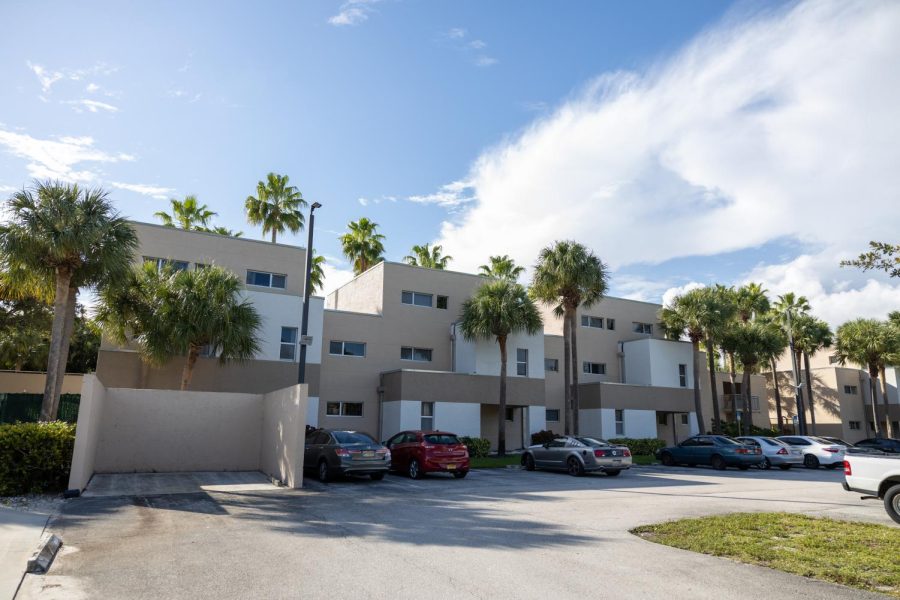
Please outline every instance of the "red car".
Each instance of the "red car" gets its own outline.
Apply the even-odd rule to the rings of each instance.
[[[391,469],[398,472],[406,472],[412,479],[418,479],[431,472],[443,472],[450,473],[456,478],[460,479],[466,476],[470,468],[469,457],[467,447],[452,433],[437,431],[404,431],[395,435],[383,444],[391,451]]]

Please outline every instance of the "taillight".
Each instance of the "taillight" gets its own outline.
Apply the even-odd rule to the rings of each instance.
[[[762,454],[762,452],[761,448],[757,447],[756,446],[753,450],[753,453],[756,454]]]
[[[631,457],[631,453],[629,449],[627,447],[625,450],[624,448],[624,452],[623,456],[626,457]]]
[[[852,476],[852,470],[850,462],[845,460],[843,463],[844,469],[844,474]]]
[[[748,454],[750,453],[749,449],[745,448],[738,448],[736,451],[737,454]]]
[[[339,457],[344,457],[342,458],[350,457],[350,453],[347,449],[341,448],[339,448],[335,450],[335,454]]]
[[[841,449],[836,447],[827,447],[823,450],[833,453],[837,453],[841,451]]]
[[[786,455],[788,454],[788,450],[785,448],[780,448],[776,453],[776,454],[781,455]]]
[[[594,456],[597,457],[603,457],[607,456],[607,451],[605,450],[599,449],[595,449],[594,452]]]

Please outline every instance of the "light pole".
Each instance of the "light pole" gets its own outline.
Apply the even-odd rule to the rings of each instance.
[[[308,228],[308,242],[306,250],[306,260],[304,292],[304,300],[302,310],[301,330],[300,339],[300,351],[298,373],[298,383],[303,385],[306,381],[306,359],[307,349],[306,338],[308,331],[308,321],[310,297],[311,276],[313,253],[314,211],[322,206],[319,202],[314,202],[310,208]]]
[[[791,322],[791,308],[786,309],[787,322],[787,326],[789,337],[789,350],[791,355],[792,367],[792,372],[794,379],[794,383],[795,399],[800,435],[806,435],[806,431],[805,412],[801,395],[802,384],[800,383]]]

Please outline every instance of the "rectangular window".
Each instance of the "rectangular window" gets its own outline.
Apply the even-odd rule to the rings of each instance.
[[[857,386],[849,385],[844,385],[844,393],[847,394],[855,395],[859,392]]]
[[[615,330],[615,319],[606,318],[606,328],[609,330]]]
[[[363,403],[359,402],[328,402],[326,405],[326,414],[329,416],[344,416],[359,417],[363,416]]]
[[[434,430],[434,402],[421,402],[421,429],[424,431],[429,431]]]
[[[408,347],[401,347],[401,360],[408,360],[420,362],[432,362],[432,349]]]
[[[633,322],[633,331],[636,333],[652,335],[652,331],[653,327],[652,324],[646,323],[637,322]]]
[[[860,421],[849,421],[849,429],[852,430],[859,430],[861,425]]]
[[[545,371],[558,372],[559,368],[559,360],[552,358],[545,358]]]
[[[615,409],[615,432],[617,436],[625,436],[624,419],[624,410],[620,409]]]
[[[505,417],[506,421],[513,422],[515,419],[515,413],[513,408],[509,407],[507,407]]]
[[[679,375],[679,379],[680,387],[687,387],[687,373],[685,364],[678,364]]]
[[[266,272],[247,270],[246,284],[258,287],[266,287],[282,289],[286,288],[286,275],[282,274],[277,274]]]
[[[296,354],[297,344],[297,338],[298,328],[294,327],[281,327],[280,352],[280,359],[287,360],[294,360]]]
[[[840,361],[839,357],[835,355],[830,355],[829,358],[829,364],[831,365],[839,363]]]
[[[598,328],[602,330],[604,321],[602,317],[598,317],[586,315],[582,315],[581,320],[582,327]]]
[[[333,355],[346,356],[364,357],[366,352],[366,344],[364,343],[343,341],[337,341],[331,340],[329,347],[329,354]]]
[[[657,419],[658,425],[663,425],[663,426],[667,425],[668,420],[667,417],[667,413],[657,413]]]
[[[583,372],[587,374],[604,375],[606,374],[606,363],[594,363],[585,361],[583,364]]]
[[[681,414],[681,424],[684,425],[688,425],[689,421],[689,415],[685,413]]]
[[[406,291],[402,291],[401,298],[401,302],[404,304],[428,307],[432,307],[433,303],[433,295],[418,292]]]
[[[528,350],[526,349],[518,348],[516,351],[516,371],[518,376],[528,376]]]
[[[156,265],[157,270],[162,270],[167,267],[171,268],[176,271],[183,271],[189,269],[189,263],[185,261],[171,259],[143,256],[144,261],[152,263]]]
[[[448,309],[448,297],[446,296],[438,295],[436,301],[436,308],[445,310]]]
[[[560,419],[560,409],[546,409],[546,422],[558,422]]]
[[[195,263],[194,267],[196,271],[197,270],[201,270],[209,267],[210,265],[209,264],[201,263]]]
[[[894,432],[898,432],[896,431],[900,430],[900,422],[896,421],[892,421],[892,428]]]

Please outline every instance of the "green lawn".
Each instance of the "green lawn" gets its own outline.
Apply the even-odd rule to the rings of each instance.
[[[471,468],[504,468],[508,465],[521,465],[521,456],[517,454],[512,454],[504,457],[491,456],[482,458],[475,457],[469,459]]]
[[[730,558],[795,574],[900,597],[900,528],[881,525],[842,521],[783,513],[735,514],[683,520],[635,528],[632,533],[650,541],[702,553]]]

